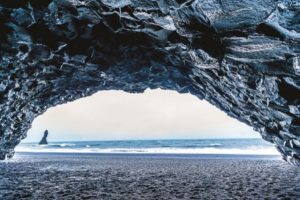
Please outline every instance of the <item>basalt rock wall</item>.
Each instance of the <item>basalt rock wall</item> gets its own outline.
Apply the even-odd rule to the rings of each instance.
[[[14,147],[24,138],[35,117],[45,112],[47,108],[86,96],[102,90],[123,90],[129,92],[142,92],[148,88],[158,88],[175,90],[181,93],[190,93],[213,104],[231,116],[251,126],[262,134],[263,139],[276,144],[284,159],[293,164],[300,165],[300,2],[291,0],[116,0],[0,0],[0,158],[4,159],[12,156]]]

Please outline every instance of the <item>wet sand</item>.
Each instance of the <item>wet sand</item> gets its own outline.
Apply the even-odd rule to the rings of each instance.
[[[60,154],[38,153],[18,153],[13,160],[0,162],[0,200],[23,199],[131,199],[257,199],[300,199],[300,169],[290,166],[276,157],[268,156],[242,156],[220,155],[149,155],[127,154]]]

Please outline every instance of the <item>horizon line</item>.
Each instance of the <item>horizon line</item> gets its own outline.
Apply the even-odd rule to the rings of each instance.
[[[243,139],[247,140],[252,139],[259,139],[264,140],[260,137],[255,137],[251,138],[197,138],[189,138],[183,139],[185,138],[169,139],[119,139],[115,140],[111,139],[107,140],[97,140],[99,139],[93,140],[60,140],[48,141],[48,143],[66,142],[110,142],[127,141],[157,141],[161,140],[165,141],[170,140],[232,140]],[[31,143],[38,143],[39,141],[39,140],[37,141],[27,141],[22,144]],[[22,143],[22,142],[23,141],[19,142]]]

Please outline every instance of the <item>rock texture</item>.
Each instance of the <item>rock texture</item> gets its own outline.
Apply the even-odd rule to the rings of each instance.
[[[48,131],[47,129],[44,133],[43,137],[39,143],[39,145],[47,145],[48,144],[47,139],[48,135]]]
[[[171,0],[9,0],[0,2],[0,158],[12,157],[14,147],[24,138],[34,118],[44,112],[47,108],[93,94],[98,91],[119,89],[130,92],[142,92],[147,88],[158,88],[175,90],[181,93],[190,93],[215,105],[233,117],[251,126],[260,133],[264,139],[276,144],[284,159],[291,163],[300,165],[300,2],[292,0]]]

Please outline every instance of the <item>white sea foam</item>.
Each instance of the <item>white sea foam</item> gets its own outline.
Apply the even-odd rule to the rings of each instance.
[[[209,144],[209,146],[221,146],[223,144],[217,143],[211,143],[213,144]]]
[[[250,148],[241,149],[235,148],[215,148],[211,147],[207,148],[153,148],[67,148],[69,147],[63,148],[55,148],[37,147],[39,146],[33,147],[19,146],[16,148],[16,152],[34,152],[57,153],[126,153],[149,154],[224,154],[247,155],[279,155],[278,151],[274,147]]]
[[[67,143],[63,143],[58,146],[63,147],[68,147],[75,146],[77,144]]]

